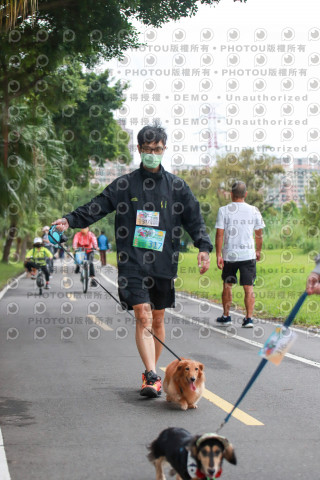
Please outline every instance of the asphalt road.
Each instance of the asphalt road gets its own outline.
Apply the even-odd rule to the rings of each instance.
[[[232,327],[225,329],[216,326],[215,319],[221,312],[220,307],[206,301],[178,295],[176,309],[166,313],[167,344],[179,355],[202,361],[205,365],[207,391],[197,410],[183,411],[161,398],[151,400],[138,396],[143,367],[135,346],[133,320],[127,313],[121,311],[113,300],[98,288],[91,288],[86,296],[82,294],[79,276],[74,275],[72,263],[64,266],[57,261],[51,289],[40,298],[33,282],[23,276],[5,293],[0,304],[0,423],[10,476],[6,476],[0,455],[0,480],[86,480],[134,479],[147,480],[155,478],[154,468],[146,458],[148,444],[167,426],[184,427],[195,434],[215,431],[239,396],[260,361],[259,348],[274,329],[274,325],[256,320],[254,329],[241,329],[241,315],[234,314]],[[232,417],[221,431],[234,445],[238,460],[237,467],[224,463],[223,479],[285,480],[318,479],[319,475],[320,336],[317,332],[297,330],[298,337],[287,358],[278,366],[268,363],[239,407],[237,418]],[[116,270],[108,267],[98,274],[98,279],[116,296]],[[160,367],[164,367],[175,358],[165,349],[160,360],[158,373],[163,376]]]

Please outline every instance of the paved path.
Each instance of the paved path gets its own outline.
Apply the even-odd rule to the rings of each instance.
[[[195,433],[214,431],[220,424],[238,397],[260,361],[259,348],[273,329],[273,324],[256,321],[254,329],[241,329],[241,315],[233,315],[233,325],[228,330],[216,326],[214,319],[221,313],[220,307],[206,301],[177,294],[177,309],[167,311],[165,319],[168,345],[179,355],[200,360],[205,364],[207,391],[197,410],[184,412],[162,399],[149,400],[139,396],[142,365],[135,346],[133,320],[127,313],[120,311],[115,302],[98,288],[90,290],[87,295],[81,294],[81,284],[70,263],[64,266],[57,261],[58,270],[52,280],[52,289],[40,298],[32,281],[23,277],[6,292],[0,303],[0,423],[10,475],[6,477],[3,450],[0,444],[0,480],[87,480],[133,479],[146,480],[155,478],[153,466],[146,460],[147,446],[166,426],[181,426]],[[319,385],[320,361],[319,336],[312,332],[298,331],[298,339],[291,350],[291,358],[285,358],[279,367],[268,364],[242,403],[236,418],[232,418],[221,432],[234,444],[238,459],[238,466],[224,465],[223,479],[285,480],[312,479],[318,478],[320,463],[318,451],[320,390]],[[98,274],[98,279],[116,296],[116,270],[110,267]],[[174,357],[164,349],[159,366],[158,374]]]

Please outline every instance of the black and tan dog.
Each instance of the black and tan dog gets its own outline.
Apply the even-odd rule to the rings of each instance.
[[[229,462],[235,465],[237,462],[233,447],[226,438],[214,433],[209,433],[202,435],[191,435],[187,430],[180,428],[168,428],[161,432],[157,439],[153,441],[149,448],[150,452],[148,456],[149,460],[154,464],[156,471],[156,480],[166,480],[163,469],[165,462],[169,463],[173,469],[172,474],[176,474],[176,480],[189,480],[208,479],[212,480],[220,477],[222,470],[222,465],[224,457]]]

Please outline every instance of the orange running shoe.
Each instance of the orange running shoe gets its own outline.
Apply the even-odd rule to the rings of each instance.
[[[161,390],[162,386],[161,381],[161,377],[151,370],[151,371],[143,373],[142,374],[142,381],[143,381],[140,393],[141,396],[145,396],[151,398],[155,398],[161,395]]]

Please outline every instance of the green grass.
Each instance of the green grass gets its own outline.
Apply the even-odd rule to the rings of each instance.
[[[262,260],[257,263],[257,277],[254,290],[256,295],[254,315],[259,318],[284,320],[301,294],[305,290],[306,280],[309,273],[315,266],[311,255],[305,254],[300,250],[287,248],[287,250],[264,250]],[[202,277],[199,273],[197,265],[197,250],[193,249],[182,255],[179,263],[176,290],[183,291],[202,298],[207,298],[221,304],[221,294],[222,288],[221,271],[217,268],[214,254],[212,254],[211,267]],[[307,326],[320,325],[320,296],[313,295],[307,298],[295,319],[294,323]],[[233,289],[233,308],[242,311],[244,306],[243,297],[243,288],[237,285]],[[108,255],[108,262],[116,266],[116,256],[114,251]]]
[[[18,262],[20,263],[10,264],[0,263],[0,290],[5,287],[6,284],[9,279],[14,277],[17,276],[24,271],[24,267],[22,262]]]

